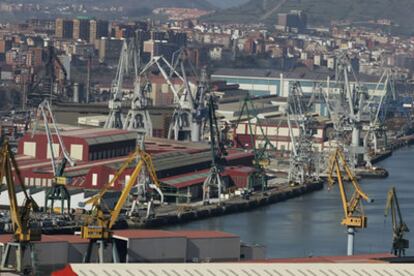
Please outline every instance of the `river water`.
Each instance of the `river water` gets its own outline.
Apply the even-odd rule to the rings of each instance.
[[[171,230],[188,229],[219,230],[240,235],[242,242],[265,245],[267,258],[299,257],[333,255],[346,255],[346,245],[347,241],[346,228],[340,224],[343,213],[338,187],[336,186],[331,190],[325,189],[311,194],[244,213],[234,214],[192,222],[182,225],[173,226],[166,228]],[[413,243],[413,248],[407,251],[407,255],[414,255],[414,148],[414,147],[402,149],[394,152],[393,156],[376,165],[386,168],[390,174],[387,179],[365,179],[360,181],[362,188],[375,202],[363,204],[368,220],[368,227],[356,233],[355,240],[355,254],[374,253],[385,253],[390,251],[392,240],[391,217],[384,219],[384,210],[388,190],[392,185],[396,187],[404,220],[412,231],[408,233],[407,238]]]

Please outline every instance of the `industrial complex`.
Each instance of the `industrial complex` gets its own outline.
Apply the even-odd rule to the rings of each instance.
[[[374,252],[358,256],[361,231],[369,231],[370,218],[363,205],[373,202],[372,189],[362,182],[368,178],[381,181],[389,176],[388,168],[379,163],[393,155],[393,151],[411,145],[414,140],[412,80],[408,79],[406,70],[390,64],[390,42],[364,34],[365,40],[355,40],[352,31],[332,30],[332,38],[322,29],[307,29],[305,12],[295,11],[280,14],[275,37],[256,25],[245,31],[199,23],[191,17],[166,24],[142,21],[117,23],[83,17],[72,19],[58,18],[50,23],[32,22],[46,33],[39,38],[28,23],[23,35],[2,35],[6,26],[0,26],[0,89],[20,85],[18,98],[8,97],[0,108],[0,273],[30,275],[345,275],[413,275],[412,260],[405,252],[409,249],[408,226],[401,210],[408,197],[407,190],[400,207],[398,187],[390,187],[386,197],[385,216],[391,216],[390,253]],[[284,213],[272,213],[272,219],[283,221],[277,228],[310,217],[322,224],[332,220],[345,228],[335,233],[348,241],[340,245],[347,256],[276,258],[267,254],[267,245],[244,241],[241,235],[227,231],[214,219],[235,217],[250,212],[259,219],[273,205],[296,198],[292,205],[326,190],[336,190],[336,209],[326,207],[332,198],[320,200],[314,214],[312,205]],[[161,8],[153,10],[153,14],[175,18],[188,13],[200,16],[210,14],[203,10]],[[298,240],[286,241],[281,237],[271,237],[282,244],[304,243],[308,229],[286,228],[286,232],[292,231]],[[260,237],[261,230],[257,220],[249,220],[249,231]],[[194,229],[194,221],[211,220],[211,229]],[[349,263],[366,263],[358,272]],[[334,267],[327,263],[341,263]]]

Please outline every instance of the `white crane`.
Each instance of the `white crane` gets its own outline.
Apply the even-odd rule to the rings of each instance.
[[[124,74],[128,72],[129,68],[128,51],[128,43],[124,40],[120,56],[116,74],[115,78],[112,83],[111,90],[111,98],[108,103],[109,107],[109,113],[105,123],[104,128],[116,128],[123,129],[123,121],[124,121],[121,108],[122,108],[122,104],[123,94],[122,90],[123,88],[123,84]]]
[[[48,209],[48,202],[51,201],[51,209],[53,210],[55,200],[61,200],[61,213],[64,213],[64,202],[67,201],[67,210],[70,211],[70,196],[66,187],[69,183],[69,179],[63,176],[64,171],[68,162],[71,166],[75,166],[75,163],[72,159],[67,151],[57,126],[56,121],[49,103],[46,98],[39,105],[37,111],[37,116],[42,118],[44,125],[47,138],[51,162],[54,174],[54,179],[51,187],[46,194],[45,203],[45,209]],[[54,131],[54,133],[58,140],[58,146],[57,153],[54,145],[54,139],[49,124],[49,119]],[[37,130],[39,118],[37,118],[32,132],[32,138],[33,138]],[[59,155],[59,148],[62,155],[61,159],[59,162],[55,154]]]
[[[396,96],[395,91],[393,85],[393,76],[394,74],[391,68],[385,68],[385,69],[379,80],[375,89],[375,91],[379,91],[382,85],[382,91],[379,102],[371,106],[370,113],[371,113],[369,126],[367,126],[366,130],[366,134],[364,138],[364,147],[367,148],[369,147],[368,143],[371,141],[374,152],[379,153],[378,140],[379,136],[384,136],[385,142],[386,145],[386,132],[383,120],[380,115],[383,108],[387,103],[387,98],[391,96],[395,101]],[[365,159],[369,164],[369,157],[368,154]],[[390,96],[389,92],[393,93]]]
[[[151,84],[147,77],[149,67],[146,66],[142,71],[139,71],[141,66],[141,58],[140,60],[141,52],[139,42],[135,39],[130,43],[129,52],[130,61],[133,63],[135,80],[134,81],[134,93],[131,102],[131,106],[126,117],[123,125],[123,129],[128,130],[133,130],[137,132],[137,141],[143,149],[145,137],[152,137],[153,133],[153,127],[148,108],[150,102],[149,95],[151,92]]]
[[[204,80],[200,81],[195,97],[191,90],[191,83],[188,81],[185,73],[181,74],[162,56],[154,56],[142,71],[145,72],[153,66],[156,66],[167,83],[174,96],[174,102],[175,108],[172,117],[168,133],[168,138],[176,140],[184,140],[199,141],[202,125],[202,121],[204,121],[207,115],[207,110],[204,104],[207,85],[206,74],[203,74],[205,78]],[[182,84],[179,90],[173,83],[170,76],[174,76],[178,78]],[[167,72],[164,67],[168,70],[169,74]]]
[[[305,177],[311,177],[315,170],[315,159],[312,144],[312,138],[313,134],[312,125],[312,118],[307,114],[306,109],[302,101],[303,99],[303,93],[299,82],[295,82],[292,86],[289,92],[287,119],[290,134],[292,149],[290,155],[290,166],[288,178],[291,185],[301,184],[300,185],[305,184]],[[294,121],[298,130],[298,136],[295,137],[292,124],[292,121]]]
[[[368,92],[367,88],[361,85],[360,84],[354,71],[351,64],[350,57],[345,53],[341,53],[337,56],[336,71],[336,77],[333,89],[328,77],[328,88],[324,95],[327,106],[329,110],[330,116],[334,124],[337,142],[341,144],[345,148],[349,148],[345,151],[350,153],[348,157],[352,170],[362,161],[364,153],[364,149],[361,145],[360,141],[362,126],[361,118],[367,106]],[[355,83],[352,87],[349,79],[349,73],[350,71]],[[347,133],[351,133],[351,142],[348,146]]]

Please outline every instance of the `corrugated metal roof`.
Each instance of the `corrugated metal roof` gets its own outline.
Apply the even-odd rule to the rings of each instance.
[[[177,275],[198,276],[202,276],[206,275],[211,276],[253,276],[313,276],[317,275],[334,276],[362,276],[385,275],[399,275],[414,276],[414,264],[358,264],[358,267],[353,264],[262,264],[230,263],[176,264],[140,264],[71,264],[70,269],[78,275],[116,275],[121,276],[125,275],[146,276],[150,275],[165,276]],[[56,276],[65,274],[54,274]]]

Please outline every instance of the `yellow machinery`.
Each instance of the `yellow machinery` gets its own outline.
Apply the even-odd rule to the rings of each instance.
[[[10,214],[13,230],[13,241],[6,244],[1,264],[1,269],[6,270],[11,269],[22,273],[25,268],[24,262],[26,259],[28,253],[31,258],[31,266],[34,267],[34,257],[31,241],[39,241],[41,238],[41,231],[40,227],[36,227],[34,223],[31,223],[31,212],[39,209],[36,203],[27,192],[16,162],[7,140],[6,140],[1,149],[0,158],[0,179],[6,182],[10,205]],[[23,206],[19,208],[16,196],[14,177],[18,179],[22,188],[25,198]],[[13,249],[16,254],[15,259],[15,263],[11,264],[11,253]]]
[[[344,214],[341,224],[348,227],[348,246],[347,251],[348,255],[353,255],[354,240],[355,228],[363,229],[367,227],[367,218],[364,213],[361,200],[365,200],[369,202],[372,202],[366,193],[363,192],[355,176],[352,172],[347,164],[344,154],[340,148],[337,148],[330,159],[328,174],[328,183],[331,188],[335,182],[334,173],[336,173],[336,179],[338,183],[341,197]],[[347,179],[352,185],[354,191],[350,199],[348,199],[344,183],[344,178],[342,174],[343,170],[346,173]]]
[[[103,251],[107,244],[108,243],[112,243],[113,253],[113,261],[118,263],[118,255],[116,250],[116,246],[112,241],[112,228],[116,222],[123,206],[124,205],[144,166],[145,166],[150,177],[154,185],[160,188],[160,184],[153,165],[151,156],[145,152],[139,149],[131,154],[108,184],[96,195],[84,203],[87,204],[92,204],[91,214],[86,219],[83,226],[81,228],[81,237],[90,240],[89,246],[83,262],[90,262],[94,243],[98,245],[98,256],[99,262],[103,262]],[[105,194],[113,185],[130,165],[139,158],[139,160],[135,167],[118,200],[115,206],[112,210],[106,206],[105,206],[103,198]]]
[[[386,218],[391,211],[393,234],[392,253],[400,257],[405,255],[405,249],[409,249],[409,241],[406,239],[404,239],[404,233],[409,231],[409,229],[403,220],[398,200],[396,193],[395,187],[391,187],[388,193],[385,211],[385,216]]]

